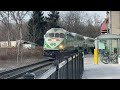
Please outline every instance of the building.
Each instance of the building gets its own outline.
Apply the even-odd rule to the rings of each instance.
[[[120,11],[110,11],[110,18],[111,28],[111,32],[112,34],[116,34],[120,35]]]
[[[101,25],[101,34],[110,34],[108,33],[115,35],[120,35],[120,11],[107,11],[106,15],[107,13],[107,15],[105,19]],[[115,40],[111,39],[113,40],[107,40],[107,43],[106,41],[107,46],[109,46],[110,51],[114,52],[118,49],[116,48],[120,48],[120,47],[117,46],[119,46],[118,43],[120,43],[120,41]]]
[[[19,43],[20,45],[20,40],[16,40],[18,41],[10,41],[10,47],[8,47],[8,41],[1,41],[0,44],[0,48],[7,48],[18,47]],[[21,40],[21,41],[23,48],[35,48],[37,44],[33,43],[33,42]]]
[[[109,12],[106,13],[107,15],[105,19],[101,25],[101,26],[100,30],[101,34],[110,33],[109,30]]]
[[[107,33],[116,34],[120,35],[120,11],[110,11],[105,14],[107,14],[105,19],[101,25],[101,33],[105,33],[103,32]]]

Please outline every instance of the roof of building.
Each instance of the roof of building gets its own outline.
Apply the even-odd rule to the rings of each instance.
[[[99,36],[95,39],[101,40],[105,40],[116,39],[120,39],[120,35],[114,34],[104,34]]]

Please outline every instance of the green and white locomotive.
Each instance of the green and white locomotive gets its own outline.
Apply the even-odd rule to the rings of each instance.
[[[51,56],[55,54],[57,52],[64,52],[77,51],[81,49],[83,47],[84,43],[85,40],[83,36],[72,32],[69,32],[62,28],[52,28],[48,30],[44,36],[44,48],[43,46],[44,51],[44,55]]]

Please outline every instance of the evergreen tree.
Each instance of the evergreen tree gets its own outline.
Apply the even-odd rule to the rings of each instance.
[[[28,24],[29,36],[29,40],[41,46],[43,46],[44,38],[45,31],[46,23],[44,19],[43,12],[41,11],[33,11],[33,13],[32,17],[29,21]]]
[[[50,11],[50,14],[49,12],[47,19],[46,17],[47,25],[47,29],[54,28],[59,28],[58,22],[59,20],[59,12],[57,11]]]
[[[33,39],[33,35],[34,37],[33,33],[34,29],[33,31],[33,25],[34,27],[33,23],[33,19],[31,18],[28,22],[28,26],[27,27],[28,31],[28,35],[29,39],[28,40],[32,42],[34,42]]]

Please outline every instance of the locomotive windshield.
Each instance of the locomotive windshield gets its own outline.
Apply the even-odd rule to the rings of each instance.
[[[55,33],[55,37],[59,37],[60,36],[59,33]]]
[[[64,38],[66,36],[62,33],[48,33],[44,36],[47,37],[51,37],[49,38],[57,37],[55,38],[61,37],[59,38]]]
[[[49,37],[54,37],[54,33],[49,33]]]
[[[62,33],[60,33],[60,38],[64,38],[66,36]]]

